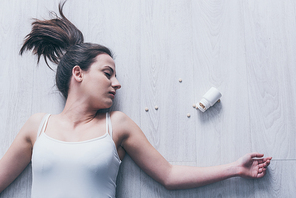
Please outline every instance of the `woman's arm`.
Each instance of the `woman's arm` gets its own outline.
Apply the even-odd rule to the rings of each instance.
[[[259,157],[263,157],[263,154],[255,153],[250,153],[252,154],[247,154],[235,162],[228,164],[218,166],[206,167],[200,167],[178,166],[172,166],[170,176],[168,180],[169,185],[165,187],[169,189],[182,189],[193,188],[209,184],[223,180],[232,177],[238,176],[246,178],[260,178],[264,176],[266,172],[267,167],[270,163],[271,158],[257,159],[253,159]]]
[[[139,167],[155,180],[163,185],[168,189],[185,189],[198,187],[219,181],[232,177],[237,176],[248,178],[257,178],[265,176],[266,169],[270,162],[271,158],[266,158],[258,160],[253,157],[263,157],[263,155],[255,153],[245,155],[237,161],[229,164],[210,167],[201,167],[181,166],[171,165],[149,142],[139,127],[127,116],[122,113],[117,113],[117,123],[120,123],[121,133],[125,134],[121,145]]]
[[[45,114],[35,114],[29,118],[29,119],[21,129],[13,142],[8,150],[5,154],[0,161],[0,193],[9,185],[13,182],[16,178],[26,167],[30,162],[32,153],[33,143],[36,139],[38,128],[42,118]]]

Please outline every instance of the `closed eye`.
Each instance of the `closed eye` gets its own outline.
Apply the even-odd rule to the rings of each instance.
[[[104,72],[106,77],[109,79],[110,79],[111,75],[110,73]]]

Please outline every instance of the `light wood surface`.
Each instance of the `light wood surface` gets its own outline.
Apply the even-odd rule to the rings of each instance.
[[[172,164],[198,166],[209,166],[232,162],[246,153],[255,151],[263,153],[274,158],[266,176],[259,180],[249,180],[234,178],[196,189],[172,191],[167,190],[148,176],[127,156],[121,166],[117,181],[117,198],[142,197],[269,197],[291,197],[295,196],[296,160],[296,112],[295,108],[296,104],[296,1],[292,0],[280,1],[256,0],[242,1],[187,0],[115,1],[69,0],[65,5],[64,13],[84,34],[86,42],[100,43],[111,48],[115,55],[117,75],[122,87],[118,92],[112,110],[120,110],[132,118],[141,128],[153,146]],[[58,113],[63,109],[64,100],[55,86],[55,73],[48,69],[42,59],[37,67],[35,57],[27,51],[22,57],[18,55],[24,36],[30,32],[32,18],[49,18],[49,11],[57,11],[59,0],[0,0],[0,62],[1,66],[0,79],[0,157],[2,157],[20,129],[30,115],[37,112]],[[31,165],[1,194],[0,198],[23,197],[30,197],[31,185]],[[191,107],[200,100],[203,94],[213,86],[222,92],[221,101],[203,113]],[[145,111],[146,106],[150,111]]]

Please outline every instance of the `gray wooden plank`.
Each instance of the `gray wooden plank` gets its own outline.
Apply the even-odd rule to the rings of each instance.
[[[295,52],[295,39],[292,35],[296,33],[295,18],[291,13],[295,13],[295,2],[289,1],[285,2],[276,2],[268,3],[264,2],[254,5],[254,2],[246,2],[244,12],[246,35],[245,33],[246,47],[247,67],[249,98],[250,120],[253,148],[268,155],[272,155],[276,158],[291,159],[295,159],[295,134],[292,130],[295,129],[295,111],[291,109],[291,105],[295,104],[295,79],[290,76],[296,74],[295,66],[290,64],[295,61],[293,57],[290,63],[291,52]]]
[[[188,118],[186,113],[194,113],[192,106],[193,102],[193,94],[194,84],[193,84],[190,31],[190,27],[189,23],[184,23],[184,16],[188,15],[187,4],[181,3],[177,1],[163,2],[156,1],[151,4],[146,2],[141,5],[142,12],[141,37],[141,76],[142,96],[141,100],[142,106],[142,123],[143,129],[152,145],[169,161],[195,161],[195,156],[194,152],[195,148],[194,143],[190,140],[195,139],[194,128],[194,119]],[[185,7],[181,10],[175,9],[181,6]],[[145,112],[145,107],[149,108],[149,112]],[[183,79],[182,83],[178,82],[179,78]],[[155,110],[155,106],[158,106],[158,110]],[[166,7],[171,9],[164,9]]]
[[[254,197],[262,198],[269,197],[273,198],[282,197],[294,197],[296,192],[295,185],[296,185],[295,178],[296,177],[295,164],[296,160],[288,160],[282,159],[284,160],[274,160],[270,166],[266,176],[260,180],[254,181],[254,187],[255,195]]]
[[[183,162],[195,162],[195,147],[194,143],[195,135],[194,130],[195,126],[194,121],[194,115],[195,109],[191,108],[194,102],[193,93],[194,88],[192,71],[193,66],[191,48],[192,50],[191,38],[190,21],[187,21],[191,14],[189,10],[190,6],[187,2],[174,1],[166,2],[154,1],[153,3],[147,2],[142,2],[141,7],[142,14],[141,35],[141,73],[142,78],[141,82],[142,90],[142,127],[148,139],[157,150],[168,160],[172,162]],[[174,196],[174,192],[167,191],[164,187],[153,180],[143,173],[141,175],[141,197],[169,197]],[[186,113],[190,113],[192,117],[188,118]],[[149,112],[145,112],[145,107],[149,108]],[[179,82],[179,78],[182,78],[182,83]],[[155,106],[158,106],[158,110],[155,110]]]
[[[1,49],[0,53],[2,70],[3,72],[1,78],[1,109],[1,131],[0,135],[1,143],[1,157],[2,157],[14,139],[16,135],[31,113],[33,79],[32,75],[34,68],[28,65],[28,60],[23,60],[18,54],[23,37],[19,36],[27,30],[23,17],[31,14],[32,10],[36,10],[36,6],[30,6],[23,1],[18,3],[15,1],[2,1],[1,6],[1,39]],[[1,197],[30,197],[31,175],[31,169],[29,165],[25,170],[0,196]]]
[[[193,32],[196,36],[193,41],[195,46],[194,50],[196,66],[194,67],[195,83],[198,87],[195,96],[198,102],[211,86],[213,86],[219,89],[222,94],[221,103],[216,104],[204,113],[197,111],[197,125],[196,130],[197,160],[199,166],[206,166],[230,162],[235,160],[243,154],[251,151],[251,142],[249,130],[249,124],[248,107],[244,101],[248,98],[247,82],[245,57],[243,36],[244,36],[242,16],[241,12],[242,6],[240,2],[229,2],[229,6],[212,4],[212,2],[199,2],[195,2],[191,5],[195,11],[192,20]]]

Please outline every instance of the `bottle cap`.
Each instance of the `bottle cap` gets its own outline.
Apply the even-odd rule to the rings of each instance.
[[[212,106],[220,99],[222,95],[216,88],[212,87],[213,88],[209,89],[208,93],[207,91],[206,94],[202,97],[204,98],[209,101],[209,102],[211,105]]]

